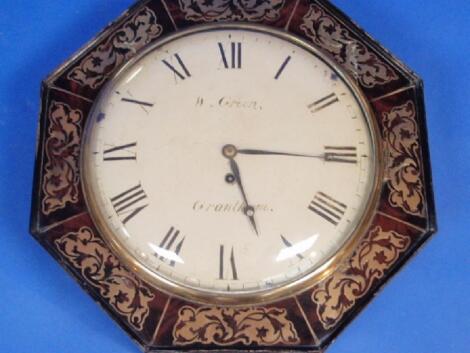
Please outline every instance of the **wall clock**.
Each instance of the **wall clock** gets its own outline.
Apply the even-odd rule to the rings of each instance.
[[[421,81],[328,2],[300,0],[242,1],[140,1],[44,81],[31,230],[34,236],[144,350],[295,350],[321,351],[435,230],[435,223]]]

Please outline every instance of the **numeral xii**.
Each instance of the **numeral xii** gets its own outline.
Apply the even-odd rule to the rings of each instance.
[[[224,66],[227,69],[231,68],[232,69],[241,69],[242,65],[242,43],[238,42],[230,42],[230,56],[227,56],[224,46],[220,41],[218,45]]]

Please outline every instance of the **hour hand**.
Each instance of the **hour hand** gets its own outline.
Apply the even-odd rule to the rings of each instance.
[[[229,159],[230,168],[233,175],[242,195],[243,200],[245,205],[244,209],[244,213],[248,218],[256,234],[259,235],[257,227],[254,216],[255,211],[253,207],[249,204],[243,185],[239,168],[237,163],[234,158],[237,154],[237,150],[235,146],[231,145],[227,145],[223,147],[222,153],[225,157]]]
[[[235,160],[232,157],[230,160],[230,164],[231,170],[233,174],[241,192],[245,205],[244,209],[244,213],[248,218],[249,219],[256,234],[259,235],[254,217],[254,209],[248,202],[247,198],[241,179],[241,177],[238,165]]]

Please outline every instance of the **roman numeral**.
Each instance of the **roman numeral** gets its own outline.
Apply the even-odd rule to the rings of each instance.
[[[288,56],[285,60],[281,65],[279,69],[274,78],[277,80],[278,80],[281,75],[289,62],[291,60],[291,56]]]
[[[137,142],[127,144],[113,147],[103,151],[103,161],[115,161],[132,160],[136,160],[136,153],[135,149],[137,146]]]
[[[151,108],[155,105],[152,103],[140,100],[134,99],[134,98],[130,91],[127,91],[127,95],[130,97],[122,97],[121,100],[123,102],[137,105],[148,114],[149,113],[147,109],[147,108]],[[114,92],[118,95],[122,95],[120,91],[116,91]]]
[[[115,211],[118,216],[124,216],[121,223],[125,224],[149,205],[145,203],[147,196],[139,183],[138,185],[131,188],[110,199],[112,204]]]
[[[160,251],[157,251],[155,255],[162,261],[170,261],[168,266],[174,267],[177,261],[175,260],[178,258],[185,240],[185,237],[182,237],[179,241],[180,235],[180,231],[175,229],[174,227],[171,227],[159,245]]]
[[[138,105],[148,107],[153,107],[154,105],[153,103],[149,103],[147,102],[134,99],[128,98],[121,98],[121,101],[129,103],[137,104]]]
[[[335,93],[332,93],[316,101],[309,105],[308,106],[312,113],[315,113],[334,104],[335,103],[339,102],[339,100]]]
[[[283,243],[284,243],[286,247],[291,248],[292,248],[292,243],[291,243],[282,235],[281,234],[281,239]],[[296,255],[300,260],[304,259],[304,256],[298,253]]]
[[[318,192],[313,199],[308,207],[310,210],[323,218],[329,222],[336,226],[341,220],[345,213],[347,206],[322,192]]]
[[[220,245],[219,254],[219,279],[224,281],[225,277],[225,249],[224,245]],[[238,276],[235,262],[234,251],[233,247],[232,246],[230,253],[228,265],[229,269],[230,267],[231,276],[233,280],[238,280]]]
[[[232,69],[241,69],[242,65],[242,43],[238,42],[231,42],[230,49],[230,63],[228,60],[223,44],[219,42],[218,45],[224,66],[227,69],[231,68]]]
[[[183,71],[184,72],[179,71],[176,67],[171,64],[166,60],[162,60],[163,63],[178,77],[183,80],[192,76],[182,60],[180,56],[177,53],[173,55],[176,59],[179,65],[179,69]]]
[[[350,163],[355,164],[358,162],[357,155],[357,148],[353,147],[325,146],[325,161],[329,162]]]

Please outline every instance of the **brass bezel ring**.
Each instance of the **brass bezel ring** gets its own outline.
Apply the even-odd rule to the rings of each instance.
[[[382,147],[380,143],[380,130],[371,107],[355,80],[329,56],[302,39],[289,33],[258,24],[240,23],[214,23],[216,24],[200,25],[170,34],[147,47],[136,56],[123,65],[119,71],[109,80],[95,100],[85,127],[81,150],[80,166],[82,187],[87,206],[94,223],[107,244],[124,265],[145,281],[171,296],[176,296],[194,302],[209,305],[229,305],[234,306],[263,304],[280,300],[290,297],[306,290],[334,272],[342,262],[352,254],[372,222],[379,199],[384,173],[384,156]],[[375,169],[373,187],[363,215],[358,223],[340,249],[321,265],[299,278],[294,279],[283,286],[246,293],[239,291],[227,292],[203,290],[187,285],[182,285],[166,278],[151,270],[133,256],[115,236],[101,214],[88,179],[90,172],[87,167],[91,154],[89,148],[88,138],[96,116],[95,111],[97,104],[106,94],[120,76],[142,58],[156,49],[167,43],[192,34],[215,30],[245,30],[259,32],[275,36],[288,41],[308,51],[330,66],[350,89],[361,108],[369,126],[375,158]]]

